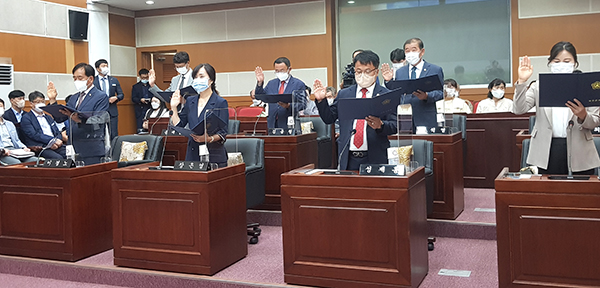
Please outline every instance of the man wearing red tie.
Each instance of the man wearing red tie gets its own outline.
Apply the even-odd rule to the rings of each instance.
[[[280,57],[274,61],[274,68],[277,78],[270,80],[263,89],[265,76],[260,66],[256,67],[255,72],[257,83],[255,90],[255,94],[294,94],[294,104],[280,102],[277,104],[272,104],[268,105],[268,115],[267,120],[268,128],[288,128],[288,117],[295,116],[296,127],[300,127],[297,118],[298,112],[304,110],[306,107],[305,83],[299,79],[295,78],[290,74],[292,70],[290,60],[285,57]],[[295,91],[300,91],[300,93],[292,93]]]
[[[397,116],[393,112],[381,118],[369,116],[364,119],[360,119],[340,121],[340,136],[339,149],[343,152],[339,156],[340,170],[358,170],[361,164],[387,164],[387,150],[390,146],[388,136],[397,132]],[[379,85],[376,81],[379,71],[378,67],[380,62],[378,55],[370,50],[366,50],[354,57],[355,76],[356,84],[344,89],[340,90],[332,105],[328,105],[325,95],[325,88],[319,79],[315,80],[314,87],[314,92],[320,116],[326,124],[333,124],[338,117],[338,100],[346,98],[372,98],[389,91],[388,89]],[[348,143],[348,149],[343,148]]]

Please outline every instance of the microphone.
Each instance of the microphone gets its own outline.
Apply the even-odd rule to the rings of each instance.
[[[252,136],[255,136],[256,134],[256,130],[257,124],[259,120],[262,113],[259,113],[257,116],[257,118],[254,124],[254,126]]]
[[[153,167],[148,167],[149,170],[162,170],[163,166],[163,160],[166,146],[170,129],[171,127],[171,120],[169,120],[169,123],[165,132],[165,139],[163,145],[163,147],[160,158],[159,166]],[[170,116],[172,116],[174,111],[170,110],[169,113]]]
[[[569,146],[567,142],[567,147],[568,161],[567,165],[568,167],[568,174],[567,179],[573,179],[573,176],[571,164],[571,146],[570,144]],[[574,120],[570,120],[567,127],[568,137],[569,140],[572,140],[572,128],[574,124]]]
[[[350,133],[350,135],[342,150],[341,151],[338,156],[338,163],[337,170],[333,171],[324,171],[323,174],[327,174],[344,175],[351,175],[355,174],[354,172],[350,171],[340,171],[341,165],[341,156],[348,147],[352,138],[353,135],[357,132],[356,129],[352,129]]]
[[[153,123],[151,126],[151,129],[149,129],[149,134],[152,134],[153,130],[154,127],[161,118],[163,109],[161,107],[161,111],[160,109],[158,114],[157,117],[157,118]]]

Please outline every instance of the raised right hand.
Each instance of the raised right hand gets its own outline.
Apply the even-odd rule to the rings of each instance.
[[[320,102],[322,100],[326,98],[326,90],[324,86],[320,80],[319,79],[315,79],[313,86],[313,95],[314,95],[316,100]]]
[[[255,72],[257,83],[261,87],[264,82],[264,76],[263,69],[259,66],[258,65],[255,69]]]
[[[50,101],[50,103],[52,103],[56,102],[57,92],[55,87],[52,81],[51,80],[48,84],[47,89],[47,94]]]
[[[381,68],[382,74],[383,77],[386,82],[392,80],[393,78],[393,70],[389,65],[388,63],[383,63]]]
[[[156,74],[154,70],[155,69],[150,69],[149,73],[149,77],[148,82],[150,87],[153,87],[155,84],[156,78]]]
[[[528,56],[524,56],[520,61],[519,67],[518,70],[518,82],[519,84],[524,83],[526,83],[533,73],[533,66]]]
[[[171,98],[170,105],[171,105],[171,109],[178,109],[176,108],[181,102],[181,97],[179,89],[177,89],[173,94]]]

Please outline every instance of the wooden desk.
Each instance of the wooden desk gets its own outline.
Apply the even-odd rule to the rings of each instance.
[[[149,124],[148,130],[152,132],[151,134],[156,135],[161,135],[162,131],[167,129],[170,120],[171,119],[167,117],[165,118],[149,118],[148,122],[149,120],[148,126]],[[154,127],[151,126],[154,125]]]
[[[168,166],[173,166],[176,160],[181,160],[181,161],[185,160],[187,150],[187,146],[188,138],[184,136],[167,136],[169,137],[162,136],[166,139],[166,143],[165,150],[163,156],[163,165]]]
[[[114,231],[114,265],[140,268],[211,275],[239,260],[247,255],[245,179],[245,166],[242,164],[207,172],[148,170],[148,166],[156,166],[157,162],[112,170],[112,188]]]
[[[427,231],[425,196],[424,168],[420,168],[406,177],[397,177],[346,175],[307,175],[293,171],[282,175],[282,219],[285,283],[326,287],[417,287],[428,272]]]
[[[236,119],[240,121],[240,125],[239,132],[241,134],[252,134],[254,130],[255,122],[256,124],[256,133],[266,135],[268,131],[267,124],[267,118],[265,117],[237,117]],[[257,122],[258,119],[258,124]]]
[[[545,176],[534,176],[530,179],[511,179],[502,177],[509,168],[505,168],[495,180],[498,258],[499,287],[600,287],[600,247],[597,242],[600,237],[600,181],[594,176],[589,181],[572,181],[550,180]]]
[[[45,168],[27,168],[24,164],[0,168],[0,253],[2,254],[71,261],[76,261],[112,248],[112,236],[110,180],[111,169],[117,168],[117,162],[112,162],[67,169]]]
[[[461,132],[457,132],[452,134],[403,135],[399,136],[401,140],[420,139],[433,142],[434,154],[434,164],[433,168],[434,174],[434,200],[433,211],[429,218],[444,219],[456,219],[460,213],[464,210],[463,156],[463,144]],[[388,137],[390,140],[399,139],[394,134]]]
[[[294,136],[270,136],[266,135],[260,136],[255,136],[237,135],[238,138],[259,138],[265,140],[265,189],[266,195],[264,204],[259,206],[258,209],[277,210],[281,209],[280,199],[281,195],[280,190],[280,176],[284,173],[305,165],[318,163],[318,154],[316,138],[316,133],[312,133]]]
[[[519,115],[507,112],[503,113],[467,114],[467,153],[466,162],[464,166],[464,183],[465,187],[483,188],[494,188],[494,180],[503,167],[509,167],[511,171],[517,171],[520,167],[520,161],[521,155],[517,148],[514,144],[517,133],[522,130],[527,130],[529,126],[529,117],[535,113],[528,113]]]

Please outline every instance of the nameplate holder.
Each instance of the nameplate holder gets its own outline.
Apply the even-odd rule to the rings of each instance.
[[[72,159],[46,159],[41,167],[48,168],[72,168],[76,166],[74,160]]]
[[[175,130],[169,130],[168,132],[168,136],[180,136],[183,135]],[[163,129],[161,133],[162,136],[166,136],[167,134],[167,129]]]
[[[365,175],[388,176],[405,176],[405,169],[404,165],[400,165],[378,164],[360,164],[359,175]]]
[[[206,162],[194,161],[176,161],[173,170],[188,171],[208,171],[209,165],[210,164]]]
[[[446,127],[432,127],[429,129],[429,133],[432,134],[449,134],[453,133],[450,131],[452,131],[451,127],[444,126]]]
[[[291,128],[269,128],[268,134],[270,135],[283,136],[287,136],[296,135],[297,133],[295,129]]]

